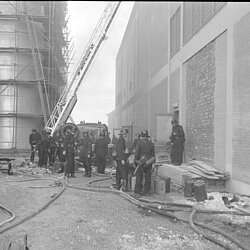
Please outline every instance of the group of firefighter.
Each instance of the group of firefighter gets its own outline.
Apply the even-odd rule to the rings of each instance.
[[[125,131],[121,130],[119,137],[116,143],[113,155],[116,162],[116,188],[119,189],[122,187],[126,190],[128,187],[128,177],[133,175],[136,177],[135,181],[134,194],[136,198],[140,197],[142,195],[149,196],[151,187],[151,181],[152,167],[155,160],[155,152],[154,139],[150,137],[147,130],[143,130],[140,134],[136,134],[132,145],[130,149],[126,151],[125,135],[126,135]],[[169,142],[171,146],[170,158],[173,165],[180,165],[183,161],[183,156],[185,139],[185,135],[184,131],[182,127],[177,120],[172,120],[172,131],[170,137],[169,136],[170,141]],[[133,158],[130,165],[128,159],[131,154],[133,151]],[[145,177],[144,186],[143,185],[143,176]],[[130,168],[131,164],[134,167]]]
[[[95,159],[95,164],[97,168],[98,173],[104,174],[105,170],[106,159],[108,154],[108,145],[110,142],[109,136],[106,131],[101,131],[99,138],[94,141],[89,135],[90,134],[86,131],[83,132],[81,137],[76,138],[76,129],[72,128],[68,128],[65,133],[64,138],[60,130],[56,130],[52,137],[51,133],[47,130],[43,130],[40,134],[36,129],[32,129],[32,132],[29,137],[29,141],[31,148],[30,164],[34,163],[35,152],[37,153],[39,158],[38,162],[38,166],[42,168],[48,169],[52,169],[54,165],[56,160],[60,163],[59,173],[65,173],[65,176],[72,178],[75,178],[75,156],[78,155],[79,157],[79,162],[85,169],[85,176],[91,177],[93,158]],[[91,146],[94,142],[94,147]]]
[[[140,134],[136,134],[135,138],[131,147],[127,148],[125,139],[127,131],[121,130],[117,139],[114,135],[111,142],[108,134],[101,133],[99,138],[94,143],[92,148],[93,142],[89,136],[88,132],[83,132],[81,139],[76,139],[76,131],[73,129],[68,129],[64,138],[58,129],[52,137],[49,131],[43,130],[41,134],[34,128],[28,140],[31,146],[31,153],[30,162],[33,163],[36,151],[39,157],[38,166],[47,168],[48,164],[51,168],[57,160],[62,163],[60,172],[64,172],[67,177],[75,178],[75,158],[76,152],[78,152],[80,164],[85,168],[84,176],[91,177],[93,158],[95,158],[95,164],[97,167],[97,172],[101,174],[105,174],[105,167],[107,158],[111,153],[116,167],[116,189],[122,188],[127,192],[129,184],[129,176],[136,176],[134,191],[135,197],[143,195],[148,196],[150,192],[151,184],[151,180],[152,166],[155,161],[155,152],[154,139],[150,137],[147,130],[143,130]],[[178,120],[172,120],[172,130],[169,143],[171,147],[170,159],[172,164],[177,165],[181,165],[184,151],[185,135],[182,126],[178,124]],[[110,154],[108,144],[113,143],[113,149]],[[143,184],[143,176],[145,176],[144,187]]]

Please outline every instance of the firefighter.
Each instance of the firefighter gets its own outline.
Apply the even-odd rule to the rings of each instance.
[[[65,176],[73,178],[75,178],[75,163],[74,159],[75,153],[75,145],[76,147],[75,140],[75,130],[73,129],[67,129],[66,133],[66,136],[63,143],[63,155],[67,156],[66,157]]]
[[[134,192],[134,193],[137,198],[141,194],[148,196],[150,192],[151,182],[151,178],[152,164],[155,159],[155,149],[154,145],[149,138],[148,132],[149,131],[145,130],[141,132],[140,137],[141,138],[138,142],[136,148],[134,158],[134,163],[136,167],[135,171],[136,181]],[[143,178],[143,174],[145,174],[145,183],[144,192],[142,192],[143,187],[142,182]]]
[[[54,137],[49,134],[48,138],[49,136],[49,164],[51,167],[54,166],[55,161],[55,157],[57,146],[56,142]]]
[[[119,137],[116,144],[115,148],[117,155],[115,156],[116,166],[116,188],[119,189],[120,189],[123,185],[126,191],[128,188],[128,175],[127,168],[126,164],[127,156],[125,152],[126,148],[125,140],[124,137],[126,134],[124,130],[121,130],[119,134]],[[123,184],[121,187],[121,181],[122,179]]]
[[[37,145],[37,147],[39,158],[38,166],[46,168],[47,167],[48,157],[49,147],[50,143],[49,140],[48,133],[45,129],[42,131],[41,140]]]
[[[108,151],[108,143],[105,137],[105,134],[104,136],[102,132],[100,135],[100,138],[97,139],[95,143],[95,147],[94,149],[96,160],[97,169],[98,173],[104,174],[105,172],[106,158]]]
[[[31,151],[30,162],[31,164],[34,163],[34,160],[36,148],[37,144],[39,143],[41,139],[41,134],[36,130],[38,129],[32,129],[32,132],[29,137],[29,143],[31,147]]]
[[[117,141],[117,138],[114,133],[111,141],[111,143],[114,145],[116,145]]]
[[[185,138],[185,134],[182,126],[180,125],[179,124],[177,120],[173,120],[172,122],[171,120],[172,126],[172,132],[170,137],[169,137],[171,144],[171,151],[170,155],[171,163],[174,165],[181,165],[181,164],[183,161],[183,157]]]
[[[135,138],[130,149],[130,151],[134,153],[136,148],[136,146],[138,142],[140,139],[140,134],[136,134],[135,137]]]
[[[89,177],[91,177],[92,167],[91,168],[92,163],[91,159],[93,155],[92,154],[92,142],[89,136],[89,133],[87,132],[83,132],[83,138],[77,145],[78,148],[80,152],[79,153],[79,159],[85,169],[85,173],[84,176]]]
[[[63,155],[63,138],[61,134],[60,130],[56,130],[56,131],[53,136],[56,144],[57,145],[56,149],[55,158],[57,158],[60,163],[60,168],[58,172],[59,173],[63,173],[64,171],[64,164],[66,160],[65,155]]]

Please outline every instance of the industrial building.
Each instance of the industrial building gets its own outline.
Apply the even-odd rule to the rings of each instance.
[[[72,43],[69,38],[69,31],[67,25],[68,16],[67,7],[67,2],[63,1],[1,1],[0,4],[0,151],[15,153],[30,149],[28,138],[32,128],[37,128],[39,132],[44,126],[60,95],[67,81],[68,68],[72,55],[73,48]]]
[[[207,163],[222,171],[228,171],[231,176],[228,186],[228,191],[249,195],[250,183],[250,104],[250,72],[249,68],[250,60],[250,3],[242,2],[135,2],[116,60],[116,95],[115,110],[108,114],[109,122],[109,127],[118,128],[124,126],[130,127],[133,135],[143,129],[148,129],[150,135],[156,139],[156,144],[165,144],[169,139],[171,131],[171,118],[178,118],[186,133],[185,155],[186,161],[193,158]]]

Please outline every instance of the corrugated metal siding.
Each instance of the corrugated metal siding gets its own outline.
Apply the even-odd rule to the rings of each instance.
[[[184,2],[183,9],[184,7],[184,11],[183,26],[183,42],[184,44],[188,42],[209,20],[220,10],[222,9],[222,7],[228,2]]]
[[[183,42],[184,44],[190,40],[192,36],[192,18],[193,20],[192,13],[192,2],[184,2],[183,7],[184,5],[183,18]]]
[[[193,3],[192,4],[192,33],[193,35],[199,31],[201,29],[202,25],[202,3],[200,2],[195,2]]]
[[[176,48],[175,49],[176,45],[176,38],[175,34],[176,26],[176,17],[174,14],[173,16],[170,20],[170,57],[171,57],[175,54]]]
[[[177,9],[177,10],[170,20],[170,56],[173,57],[180,49],[180,8]]]
[[[152,4],[151,13],[151,23],[150,30],[151,28],[150,35],[151,33],[150,44],[150,75],[151,79],[166,63],[167,65],[168,55],[168,2],[159,2],[157,3]]]
[[[215,5],[215,12],[218,12],[221,8],[225,6],[227,2],[216,2],[214,3]]]
[[[176,13],[176,51],[177,53],[180,49],[180,39],[181,25],[180,27],[181,21],[181,14],[180,9],[179,7]]]
[[[250,14],[246,14],[234,27],[234,52],[233,87],[233,172],[233,179],[245,182],[245,183],[250,184],[250,114],[250,109],[249,111],[250,103],[250,86],[249,82],[250,76],[250,72],[249,68],[250,62],[250,35],[249,31],[250,21]]]
[[[170,108],[172,111],[172,104],[177,103],[179,103],[179,98],[180,82],[180,70],[179,68],[172,73],[171,72],[170,79]]]
[[[215,12],[215,8],[213,3],[209,2],[204,2],[202,7],[203,23],[204,24],[208,22],[213,16]]]
[[[156,122],[156,114],[159,113],[166,113],[167,111],[167,101],[168,93],[167,89],[168,79],[166,78],[150,91],[150,113],[151,117],[150,122],[150,132],[153,137],[156,138],[157,125]]]
[[[152,3],[144,2],[139,2],[139,27],[138,31],[139,33],[138,54],[138,80],[139,88],[145,88],[146,85],[149,80],[150,73],[149,64],[150,53],[149,48],[151,34],[150,25],[151,11],[151,7]]]

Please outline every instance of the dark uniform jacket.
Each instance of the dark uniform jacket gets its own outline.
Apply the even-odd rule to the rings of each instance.
[[[48,151],[48,150],[50,146],[50,141],[48,135],[43,135],[40,142],[37,144],[37,149],[40,151]]]
[[[50,145],[49,143],[49,148],[56,148],[57,146],[56,142],[54,137],[50,136],[49,137],[49,141]]]
[[[134,159],[136,161],[140,160],[144,155],[146,158],[146,160],[152,157],[155,157],[155,151],[154,144],[150,141],[148,139],[144,139],[139,140],[136,146],[135,154]]]
[[[91,155],[92,147],[92,142],[90,138],[88,137],[84,138],[82,138],[84,139],[80,141],[77,145],[78,148],[80,152],[79,154],[80,158],[82,156],[86,156]]]
[[[99,137],[96,141],[95,146],[95,153],[97,156],[104,157],[107,155],[108,151],[108,143],[106,139],[107,138],[102,137],[100,139]]]
[[[130,149],[131,151],[135,150],[139,140],[137,137],[136,140],[135,138]]]
[[[74,135],[70,134],[68,134],[68,136],[67,134],[63,143],[63,150],[67,152],[68,153],[75,153],[75,139]]]
[[[37,145],[41,140],[41,134],[38,132],[32,132],[29,137],[29,142],[31,146],[33,145]]]
[[[115,137],[113,137],[111,143],[115,145],[116,145],[117,142],[117,138]]]
[[[117,153],[116,158],[114,159],[119,160],[125,160],[126,158],[125,150],[126,148],[125,139],[121,136],[120,136],[117,141],[116,144],[115,148]]]
[[[176,143],[178,143],[183,144],[185,141],[185,136],[184,131],[181,125],[177,124],[178,125],[173,126],[172,131],[170,138],[171,142]]]

